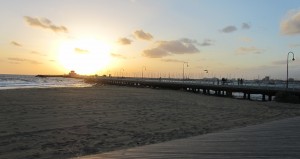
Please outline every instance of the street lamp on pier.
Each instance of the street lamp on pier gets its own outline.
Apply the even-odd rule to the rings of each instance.
[[[286,89],[288,89],[288,81],[289,83],[288,74],[288,66],[289,58],[289,54],[292,54],[293,56],[292,61],[294,61],[295,60],[294,55],[294,53],[292,52],[288,52],[287,57],[287,74],[286,85]]]
[[[120,70],[121,75],[120,73],[122,79],[124,76],[124,71],[125,71],[122,67]]]
[[[185,77],[184,72],[185,74],[184,69],[186,63],[186,67],[190,66],[188,64],[188,62],[183,62],[183,81]]]
[[[146,66],[143,66],[142,69],[142,80],[143,78],[143,71],[145,70],[146,72]]]

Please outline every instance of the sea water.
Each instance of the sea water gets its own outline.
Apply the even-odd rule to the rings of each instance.
[[[58,77],[45,77],[47,78],[36,77],[32,75],[10,75],[0,74],[0,90],[9,89],[13,89],[32,88],[45,88],[64,87],[91,87],[92,85],[84,82],[83,79],[68,78]]]

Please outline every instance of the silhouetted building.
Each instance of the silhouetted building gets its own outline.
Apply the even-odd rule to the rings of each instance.
[[[265,76],[262,80],[263,81],[269,81],[270,79],[270,77],[269,76]]]
[[[78,75],[77,74],[73,69],[72,71],[70,71],[69,75],[70,77],[74,77]]]

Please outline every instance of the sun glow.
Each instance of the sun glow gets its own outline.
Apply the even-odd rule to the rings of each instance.
[[[110,61],[110,54],[109,56],[110,49],[109,45],[106,44],[98,40],[94,39],[82,39],[78,40],[66,41],[61,44],[59,51],[59,61],[65,68],[69,70],[73,70],[80,74],[84,75],[95,74],[99,71],[103,70],[109,63]]]

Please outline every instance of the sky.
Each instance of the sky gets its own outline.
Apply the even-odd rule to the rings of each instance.
[[[119,76],[143,77],[200,78],[215,77],[255,79],[261,79],[268,75],[273,79],[286,79],[287,61],[289,68],[289,77],[300,80],[300,38],[300,5],[299,0],[151,0],[55,0],[47,1],[25,0],[0,0],[0,74],[65,74],[73,70],[80,74],[91,74]],[[292,61],[293,53],[296,60]]]

